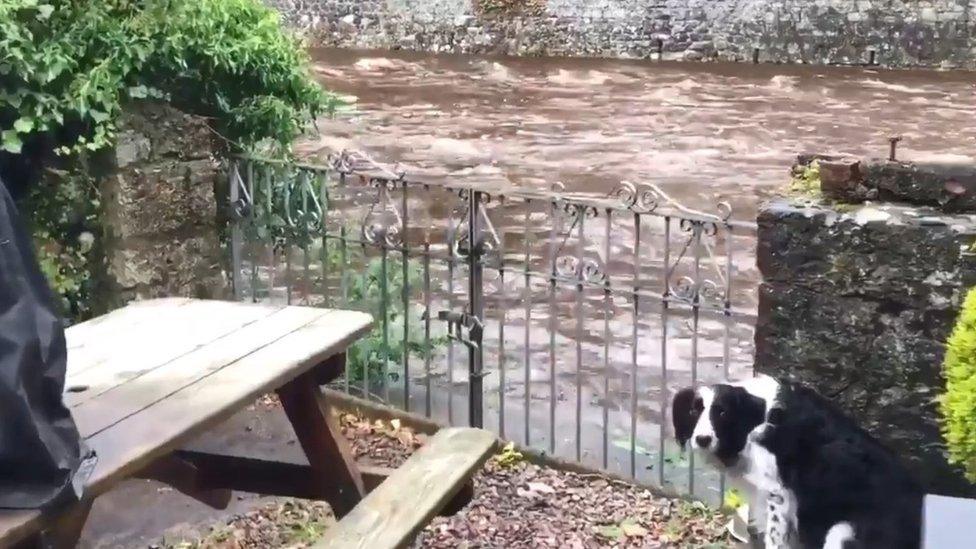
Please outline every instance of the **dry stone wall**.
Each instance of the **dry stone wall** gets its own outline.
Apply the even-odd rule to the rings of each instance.
[[[878,64],[896,67],[922,66],[976,68],[976,0],[265,0],[280,11],[292,25],[306,31],[317,45],[378,49],[404,49],[436,52],[619,57],[623,58],[708,59],[829,64]]]

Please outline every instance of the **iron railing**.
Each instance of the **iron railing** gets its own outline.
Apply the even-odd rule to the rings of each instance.
[[[751,368],[756,283],[753,257],[755,225],[734,220],[728,204],[720,204],[715,214],[685,208],[655,186],[623,183],[604,196],[547,190],[417,182],[357,155],[343,154],[324,167],[243,157],[230,164],[232,282],[236,299],[366,309],[378,319],[376,331],[350,351],[343,390],[445,421],[488,427],[504,437],[557,455],[708,498],[720,497],[723,483],[715,472],[695,467],[692,456],[685,457],[669,442],[668,398],[677,386],[746,374]],[[467,397],[467,418],[455,407],[455,400]],[[467,367],[456,367],[462,353]]]

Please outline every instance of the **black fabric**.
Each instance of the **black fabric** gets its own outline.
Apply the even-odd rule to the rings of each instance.
[[[0,180],[0,509],[37,509],[78,500],[87,476],[94,464],[94,456],[83,447],[76,425],[62,399],[66,370],[66,348],[63,324],[56,308],[54,297],[35,258],[30,237],[21,225],[13,201],[4,184]]]

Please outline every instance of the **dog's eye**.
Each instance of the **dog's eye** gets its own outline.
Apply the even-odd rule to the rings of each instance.
[[[717,405],[713,405],[713,410],[717,413],[718,417],[725,417],[725,413],[726,413],[725,409]]]

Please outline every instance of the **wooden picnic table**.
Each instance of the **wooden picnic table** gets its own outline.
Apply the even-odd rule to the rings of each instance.
[[[73,547],[94,499],[128,477],[155,478],[216,507],[226,506],[232,489],[300,495],[328,500],[339,517],[351,511],[366,493],[366,482],[356,465],[319,387],[343,373],[345,349],[371,327],[371,316],[359,312],[299,307],[273,307],[237,303],[180,299],[163,299],[137,303],[67,330],[68,361],[65,399],[87,444],[96,451],[98,460],[86,488],[84,501],[72,507],[43,514],[35,511],[0,511],[0,547]],[[183,446],[265,394],[277,392],[309,462],[305,464],[272,463],[240,456],[225,456],[186,451]]]

